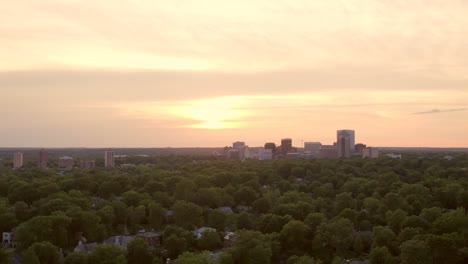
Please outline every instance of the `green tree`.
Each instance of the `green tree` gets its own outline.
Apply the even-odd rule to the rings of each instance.
[[[280,235],[282,243],[283,248],[290,250],[295,253],[301,254],[308,247],[308,243],[310,235],[310,228],[302,222],[294,220],[286,224],[281,231]]]
[[[149,213],[148,218],[148,222],[152,227],[156,229],[160,228],[163,223],[164,223],[165,215],[165,211],[163,207],[158,203],[152,203],[148,204],[148,209]]]
[[[206,251],[203,252],[198,254],[196,253],[189,252],[185,252],[178,257],[175,262],[175,264],[215,264],[216,262],[214,258],[212,256],[210,252]]]
[[[271,264],[271,259],[273,254],[271,246],[271,240],[266,236],[259,232],[253,231],[248,231],[244,230],[239,232],[239,236],[234,245],[228,252],[232,255],[232,259],[234,263],[250,264]]]
[[[72,252],[67,255],[64,260],[64,264],[88,264],[88,255],[87,253],[79,252]]]
[[[385,246],[381,247],[375,247],[371,250],[369,254],[370,264],[391,264],[395,263],[395,259],[389,251]]]
[[[310,230],[313,235],[316,231],[318,226],[327,221],[327,219],[325,215],[321,213],[311,213],[305,218],[304,222],[310,229]]]
[[[253,215],[247,212],[243,212],[239,214],[237,221],[237,225],[238,229],[254,229],[255,223],[255,219]]]
[[[318,226],[314,240],[315,250],[323,248],[323,245],[330,250],[328,254],[340,255],[344,255],[352,245],[354,239],[353,234],[355,231],[352,223],[348,219],[340,218],[336,218],[328,223],[323,223],[319,226]]]
[[[63,248],[68,245],[68,227],[71,222],[71,218],[67,217],[62,213],[57,214],[49,216],[38,216],[33,218],[22,224],[18,227],[17,234],[17,239],[19,243],[22,248],[26,248],[36,242],[45,241],[50,241],[55,245]]]
[[[311,257],[306,255],[300,257],[295,255],[293,256],[292,256],[287,260],[287,264],[321,264],[322,262]]]
[[[219,233],[215,231],[211,230],[205,230],[202,234],[201,238],[197,241],[198,247],[203,250],[213,250],[217,249],[221,247],[221,239]]]
[[[194,182],[190,180],[185,179],[176,184],[176,187],[174,195],[176,199],[181,200],[190,201],[194,200],[194,198],[195,190],[196,186]]]
[[[424,241],[418,240],[409,240],[400,245],[401,255],[400,254],[401,264],[431,264],[432,262],[430,249]]]
[[[3,249],[4,248],[0,246],[0,264],[8,264],[12,262],[10,262],[11,260],[11,254],[7,252]]]
[[[56,264],[60,263],[60,255],[57,247],[50,243],[51,242],[44,241],[42,242],[37,242],[32,245],[26,250],[31,257],[29,261],[33,263],[37,261],[41,264]]]
[[[224,229],[226,225],[227,215],[223,211],[216,209],[214,210],[212,210],[208,215],[208,225],[218,230],[222,230]]]
[[[153,257],[148,247],[148,245],[144,239],[140,238],[134,238],[127,246],[127,256],[128,264],[151,264],[153,259]]]
[[[197,205],[196,204],[179,200],[175,203],[173,207],[174,215],[176,223],[182,226],[186,227],[201,226],[202,224],[202,208]]]
[[[395,211],[389,211],[386,213],[387,219],[387,221],[392,230],[396,233],[399,233],[403,226],[403,225],[407,218],[407,213],[404,211],[399,209]]]
[[[108,244],[106,245],[99,245],[94,248],[89,254],[89,258],[88,262],[92,264],[127,264],[126,257],[126,250],[114,244]]]
[[[381,226],[377,226],[373,228],[373,241],[372,248],[377,247],[381,247],[385,246],[386,247],[394,254],[398,253],[398,240],[396,234],[390,229]]]
[[[462,263],[464,258],[462,251],[460,250],[466,244],[465,235],[460,233],[452,233],[448,234],[444,234],[439,236],[432,234],[428,235],[426,242],[429,247],[433,257],[433,262],[439,264],[449,264]]]
[[[353,245],[353,249],[355,253],[359,256],[361,255],[365,247],[364,242],[361,235],[357,235],[354,241]]]
[[[186,250],[188,245],[186,239],[182,237],[176,236],[178,235],[173,234],[164,240],[164,247],[166,248],[168,257],[172,259],[174,259],[180,254]]]

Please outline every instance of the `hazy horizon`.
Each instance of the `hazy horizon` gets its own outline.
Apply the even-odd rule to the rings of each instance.
[[[0,147],[127,147],[222,147],[241,140],[250,146],[261,146],[266,142],[280,143],[281,138],[292,138],[295,146],[301,146],[300,142],[317,141],[327,145],[336,141],[336,130],[347,128],[356,130],[356,142],[378,147],[427,147],[468,148],[468,4],[466,0],[442,1],[399,0],[322,1],[248,0],[232,1],[207,0],[139,1],[18,0],[3,3],[4,13],[0,19]]]

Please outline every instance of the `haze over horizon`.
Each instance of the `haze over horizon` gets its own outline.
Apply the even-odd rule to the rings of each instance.
[[[260,146],[267,142],[279,143],[281,138],[291,137],[295,146],[303,140],[332,144],[336,139],[336,130],[347,128],[356,130],[356,143],[385,147],[468,147],[468,0],[443,1],[399,0],[322,1],[250,0],[229,1],[211,0],[190,1],[186,0],[158,1],[105,0],[89,1],[67,0],[17,0],[4,2],[0,24],[0,147],[222,147],[240,139],[250,146]]]

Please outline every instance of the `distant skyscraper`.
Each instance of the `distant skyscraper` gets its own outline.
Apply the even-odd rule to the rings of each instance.
[[[58,165],[60,168],[71,169],[73,168],[74,164],[73,158],[68,156],[63,156],[65,157],[60,157],[58,161]]]
[[[347,131],[349,130],[339,130],[337,136],[337,144],[338,154],[338,158],[349,158],[351,155],[351,146],[350,142],[351,140],[351,134]]]
[[[353,130],[338,130],[337,133],[337,138],[338,138],[340,133],[345,132],[347,132],[350,137],[349,143],[349,147],[351,152],[355,152],[355,131]]]
[[[245,147],[245,142],[236,141],[238,142],[234,142],[233,145],[233,149],[239,150],[244,147]]]
[[[41,168],[47,168],[48,157],[48,153],[47,150],[43,149],[42,148],[39,152],[38,157],[38,167]]]
[[[292,151],[292,139],[288,138],[285,138],[281,140],[281,151],[283,155],[285,155],[289,152]]]
[[[113,167],[115,166],[114,159],[114,152],[112,151],[105,151],[105,156],[104,154],[105,162],[105,167]]]
[[[23,153],[19,152],[15,152],[17,153],[14,153],[13,158],[13,168],[17,169],[22,167],[23,165]]]

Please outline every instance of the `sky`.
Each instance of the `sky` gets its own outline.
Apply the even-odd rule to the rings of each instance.
[[[334,1],[312,0],[65,0],[0,0],[0,147],[222,147],[236,141],[244,141],[251,146],[260,146],[267,142],[280,143],[281,138],[293,138],[293,145],[300,147],[302,142],[319,141],[323,144],[334,144],[337,129],[355,129],[356,141],[372,146],[417,147],[468,147],[468,0],[338,0]]]

